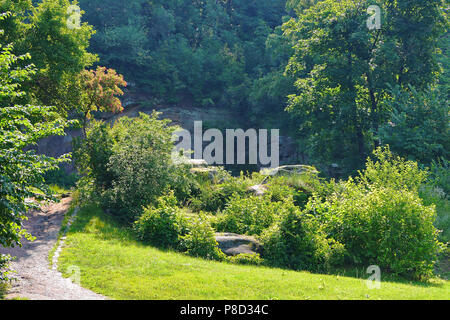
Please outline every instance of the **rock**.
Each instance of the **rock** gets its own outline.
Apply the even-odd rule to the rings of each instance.
[[[215,237],[220,249],[228,256],[235,256],[239,254],[255,254],[259,253],[261,249],[261,245],[255,238],[248,236],[231,233],[216,233]]]
[[[189,159],[188,162],[188,164],[194,168],[205,167],[209,166],[208,165],[208,163],[203,159]]]
[[[299,175],[307,173],[311,173],[316,174],[319,172],[314,167],[306,165],[287,165],[271,169],[263,169],[262,168],[261,173],[268,176],[274,176],[295,175]]]
[[[252,194],[253,195],[258,196],[262,196],[266,193],[268,189],[267,186],[260,184],[262,185],[257,185],[249,187],[248,192]]]

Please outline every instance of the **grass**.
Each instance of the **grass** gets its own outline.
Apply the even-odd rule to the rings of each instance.
[[[242,299],[249,300],[260,299],[264,300],[273,299],[450,299],[450,285],[448,281],[436,279],[426,283],[416,283],[395,279],[391,280],[384,278],[380,290],[368,290],[365,279],[340,275],[327,275],[315,274],[262,267],[238,265],[193,258],[176,252],[164,251],[144,245],[134,240],[127,230],[119,227],[97,208],[92,206],[80,210],[78,217],[68,233],[66,245],[59,259],[59,269],[67,277],[71,275],[66,271],[75,266],[81,269],[81,285],[113,299],[190,299],[194,300],[217,299]]]

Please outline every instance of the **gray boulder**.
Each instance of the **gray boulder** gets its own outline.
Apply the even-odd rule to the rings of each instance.
[[[260,253],[261,245],[255,238],[248,236],[231,233],[216,233],[215,237],[220,249],[228,256],[235,256],[239,254],[255,254]]]

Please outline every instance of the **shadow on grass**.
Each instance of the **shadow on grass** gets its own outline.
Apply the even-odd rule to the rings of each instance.
[[[81,233],[90,233],[100,240],[111,240],[118,241],[124,244],[128,243],[142,247],[155,247],[143,243],[139,241],[134,237],[131,229],[126,227],[111,216],[102,211],[97,205],[89,205],[80,209],[77,217],[67,234]],[[263,263],[261,266],[253,265],[255,267],[279,269],[281,271],[307,271],[314,274],[319,274],[352,278],[360,280],[365,280],[371,275],[366,272],[366,268],[352,266],[330,270],[329,272],[312,272],[308,270],[299,270],[285,269],[268,265]],[[393,283],[409,285],[420,287],[429,288],[433,287],[438,288],[444,287],[444,282],[437,278],[432,279],[425,281],[410,280],[403,277],[387,273],[382,270],[381,281],[385,283]],[[162,252],[174,252],[183,254],[172,249],[160,248],[156,248]],[[222,262],[226,264],[231,262]],[[234,265],[239,266],[239,264]]]

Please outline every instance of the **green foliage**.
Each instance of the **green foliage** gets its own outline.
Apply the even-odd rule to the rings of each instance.
[[[296,11],[298,17],[289,21],[284,24],[285,33],[295,44],[295,51],[285,71],[296,79],[297,93],[290,96],[288,108],[298,119],[300,131],[299,140],[309,146],[310,154],[314,161],[327,165],[335,163],[343,167],[345,173],[350,173],[356,168],[361,168],[369,151],[378,144],[376,137],[379,127],[388,121],[388,111],[384,101],[389,97],[389,89],[395,85],[405,88],[411,85],[420,91],[435,83],[440,69],[436,57],[439,36],[444,33],[446,24],[443,1],[439,0],[428,1],[416,0],[405,3],[387,0],[373,1],[358,1],[346,0],[340,1],[326,0],[316,2],[307,10],[298,7]],[[381,7],[382,17],[382,25],[380,30],[369,30],[366,23],[368,18],[366,11],[369,6],[375,3]]]
[[[296,205],[302,208],[304,207],[314,192],[318,192],[320,186],[320,181],[316,179],[314,183],[309,183],[308,180],[303,177],[297,176],[283,176],[271,178],[268,184],[268,189],[267,194],[271,196],[271,201],[275,202],[280,201],[285,201],[293,198],[295,205]]]
[[[241,174],[241,177],[231,177],[227,176],[224,181],[218,184],[214,184],[206,182],[200,185],[199,195],[190,200],[190,207],[195,212],[204,211],[214,213],[224,209],[226,205],[233,196],[238,195],[244,197],[248,192],[248,187],[252,184],[250,179]]]
[[[113,147],[116,142],[116,138],[109,124],[99,121],[92,121],[84,139],[80,138],[74,140],[74,156],[76,167],[81,175],[92,179],[99,193],[107,189],[112,187],[112,183],[115,177],[108,169],[109,158],[113,155]]]
[[[450,243],[450,200],[447,194],[441,188],[430,185],[426,185],[421,188],[420,193],[420,198],[423,199],[424,205],[436,207],[436,219],[434,224],[437,229],[441,231],[439,235],[439,240],[444,243]]]
[[[57,169],[57,165],[67,160],[67,156],[57,159],[37,154],[28,147],[35,145],[40,139],[52,135],[63,135],[65,128],[68,124],[65,120],[59,117],[54,108],[50,107],[28,105],[24,106],[17,105],[12,102],[25,94],[20,87],[22,81],[32,76],[33,72],[30,67],[24,69],[17,66],[21,62],[29,59],[29,55],[15,56],[12,52],[12,45],[7,46],[0,46],[0,132],[0,245],[7,247],[16,245],[20,245],[22,236],[31,237],[23,228],[22,223],[28,210],[39,206],[38,201],[49,199],[51,195],[43,177],[45,173]],[[9,15],[3,15],[0,20],[4,19]]]
[[[267,228],[276,222],[283,214],[294,206],[291,198],[289,202],[271,202],[271,196],[257,197],[253,196],[245,198],[235,195],[228,203],[223,211],[219,214],[215,223],[217,231],[222,232],[228,232],[240,234],[259,235]]]
[[[145,242],[159,247],[170,248],[177,248],[179,245],[179,236],[184,234],[186,231],[186,222],[184,220],[179,208],[177,206],[177,200],[173,194],[169,194],[169,195],[158,198],[155,205],[146,208],[140,218],[135,223],[135,229],[138,239]],[[198,252],[195,249],[193,245],[194,252]]]
[[[263,265],[264,261],[260,256],[259,254],[237,254],[239,255],[227,257],[227,261],[231,263],[237,264],[248,265],[253,265],[257,266],[259,265]]]
[[[223,1],[209,0],[199,2],[184,0],[177,1],[157,0],[149,2],[144,0],[126,1],[119,3],[114,0],[79,0],[81,8],[86,11],[84,18],[98,30],[92,38],[92,48],[98,53],[104,64],[113,67],[135,82],[137,87],[151,93],[152,97],[168,103],[178,102],[201,105],[205,107],[217,106],[239,110],[243,116],[256,119],[254,114],[247,115],[250,105],[263,109],[259,114],[274,107],[281,113],[289,86],[292,86],[292,81],[286,81],[281,74],[289,55],[284,53],[290,50],[289,45],[284,40],[280,27],[267,47],[266,42],[268,37],[282,21],[282,17],[285,12],[285,0],[265,0],[256,2],[244,0]],[[272,85],[266,82],[258,83],[260,76],[269,73],[268,79],[276,76],[279,84]],[[268,94],[269,98],[266,102],[262,96],[266,85],[272,88]]]
[[[77,76],[85,68],[91,66],[98,58],[94,55],[87,52],[89,41],[94,32],[92,27],[84,22],[79,29],[68,29],[67,24],[68,15],[67,10],[72,1],[66,0],[45,0],[37,2],[28,0],[12,1],[6,0],[0,2],[0,8],[1,12],[11,11],[11,15],[0,23],[0,29],[4,29],[6,42],[14,44],[18,54],[31,53],[31,62],[36,66],[37,72],[23,85],[27,95],[23,97],[24,101],[40,104],[56,106],[59,112],[64,113],[77,107],[78,95],[74,89]]]
[[[429,180],[431,184],[442,189],[448,196],[450,193],[450,162],[445,159],[440,159],[437,161],[433,161],[431,165],[430,174]]]
[[[413,161],[407,161],[400,157],[393,155],[389,148],[390,147],[380,148],[382,147],[376,149],[373,153],[375,160],[368,159],[366,163],[366,169],[357,177],[357,181],[362,185],[368,189],[381,188],[389,188],[401,190],[406,190],[417,193],[421,185],[427,180],[428,172],[420,169],[418,163]]]
[[[267,229],[261,237],[264,245],[264,248],[262,257],[271,265],[279,267],[285,267],[297,270],[301,270],[322,271],[327,270],[332,266],[341,265],[345,252],[343,245],[333,240],[326,237],[326,234],[318,221],[313,216],[302,213],[294,207],[290,207],[287,212],[282,218],[280,222]]]
[[[427,164],[442,157],[447,159],[450,154],[450,137],[449,128],[450,118],[448,104],[448,100],[440,93],[437,90],[429,89],[419,92],[415,88],[411,87],[407,90],[402,90],[396,86],[391,93],[392,99],[386,102],[391,113],[388,123],[382,125],[379,131],[379,135],[383,144],[388,144],[394,152],[402,156]]]
[[[339,188],[324,199],[317,197],[311,200],[307,207],[307,212],[316,216],[325,227],[326,232],[334,239],[345,245],[352,264],[377,265],[390,272],[416,278],[427,278],[431,276],[437,255],[441,249],[441,245],[438,241],[438,232],[433,225],[436,217],[435,207],[424,205],[418,194],[419,188],[426,177],[426,172],[419,170],[416,163],[393,157],[388,149],[377,149],[376,154],[379,160],[375,163],[369,160],[367,164],[367,169],[355,180],[351,178],[346,182],[342,182]]]
[[[67,171],[63,168],[65,167],[59,167],[58,169],[51,171],[46,174],[45,174],[44,178],[47,184],[52,185],[56,185],[63,188],[69,189],[76,186],[76,184],[79,179],[79,175],[75,172],[71,173],[67,173]]]
[[[2,283],[7,281],[11,278],[9,276],[10,272],[7,269],[9,265],[9,262],[12,260],[10,256],[8,255],[0,254],[0,285],[1,287],[3,285]],[[2,289],[0,286],[0,292]],[[1,297],[1,292],[0,293],[0,299]]]
[[[190,221],[188,228],[189,232],[185,235],[180,237],[181,246],[186,253],[192,256],[215,260],[225,260],[225,254],[218,248],[218,244],[215,238],[215,232],[210,223],[207,217],[201,214],[198,217]]]
[[[180,168],[171,163],[171,153],[173,148],[172,135],[177,128],[169,125],[170,120],[158,120],[158,113],[154,113],[150,116],[142,114],[137,118],[132,119],[125,117],[120,118],[112,128],[106,123],[94,123],[92,127],[87,133],[86,139],[78,142],[75,157],[81,172],[88,181],[93,181],[95,192],[100,195],[104,206],[119,218],[126,222],[133,222],[141,213],[143,207],[153,203],[157,198],[165,193],[172,187],[178,190],[182,189],[181,183],[185,181],[179,174],[183,174],[185,168]]]

